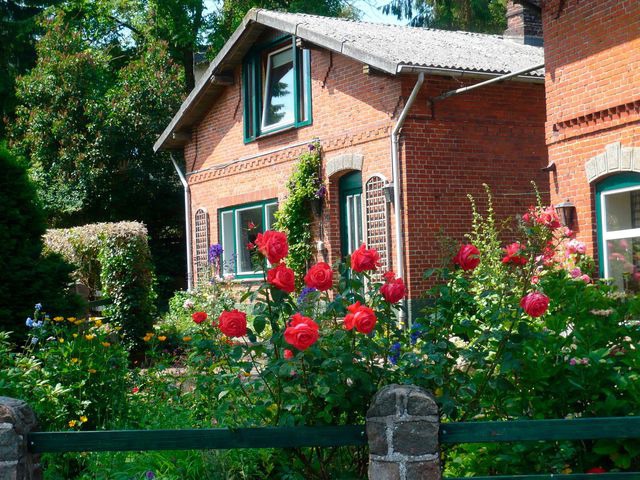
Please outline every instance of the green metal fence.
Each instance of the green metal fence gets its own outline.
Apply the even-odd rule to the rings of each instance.
[[[364,425],[347,426],[305,427],[278,427],[223,429],[171,430],[91,431],[81,432],[35,432],[28,434],[28,449],[34,453],[94,451],[139,451],[164,450],[259,448],[335,447],[344,446],[365,446],[367,442]],[[640,438],[640,417],[612,417],[601,418],[449,423],[440,424],[439,438],[440,444],[583,440]],[[473,477],[477,480],[522,479],[532,480],[552,479],[583,480],[594,480],[593,474],[539,475]],[[623,479],[640,479],[640,472],[599,473],[596,480]],[[461,480],[456,477],[447,480]]]

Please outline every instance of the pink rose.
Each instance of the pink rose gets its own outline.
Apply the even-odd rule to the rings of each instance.
[[[541,292],[534,291],[529,293],[522,298],[520,302],[520,305],[529,316],[536,318],[541,316],[547,311],[549,304],[549,298]]]
[[[502,260],[502,263],[511,263],[517,265],[523,265],[527,263],[527,258],[525,252],[525,247],[518,242],[515,242],[505,247],[505,255]]]

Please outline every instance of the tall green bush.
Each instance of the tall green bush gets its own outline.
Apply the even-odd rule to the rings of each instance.
[[[35,189],[29,180],[24,166],[0,143],[0,244],[2,248],[0,261],[0,329],[20,332],[27,316],[32,314],[34,303],[42,303],[62,313],[72,313],[80,304],[69,291],[71,267],[59,255],[51,254],[43,255],[43,244],[41,238],[45,231],[45,222],[43,212],[36,198]]]
[[[125,337],[134,348],[139,348],[142,344],[142,339],[153,323],[155,311],[154,271],[147,239],[147,230],[143,224],[136,222],[121,222],[117,223],[101,223],[66,229],[50,229],[45,236],[47,249],[60,254],[77,267],[75,273],[76,278],[94,292],[99,291],[112,301],[104,311],[111,321],[122,326]]]

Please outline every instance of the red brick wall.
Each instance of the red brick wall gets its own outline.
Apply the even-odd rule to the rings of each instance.
[[[404,153],[408,163],[404,171],[406,223],[410,226],[405,240],[407,251],[411,252],[408,264],[409,284],[412,295],[416,296],[428,286],[422,278],[424,270],[441,264],[443,252],[438,248],[440,234],[460,241],[471,227],[471,207],[467,195],[471,194],[477,201],[482,212],[486,204],[485,183],[491,187],[496,213],[499,220],[521,214],[530,205],[535,204],[535,196],[531,181],[535,181],[542,192],[548,191],[546,174],[540,169],[547,165],[546,148],[544,144],[544,89],[542,85],[518,82],[506,82],[485,87],[436,103],[432,111],[427,102],[427,98],[461,86],[459,82],[442,77],[428,77],[404,129]],[[404,89],[407,93],[413,84],[406,80]]]
[[[578,238],[588,244],[590,253],[595,254],[596,234],[594,185],[588,183],[584,166],[590,158],[604,152],[605,146],[620,141],[623,147],[640,146],[640,2],[633,0],[546,0],[543,10],[543,22],[545,47],[547,108],[546,139],[549,149],[549,159],[557,164],[557,171],[550,176],[552,200],[556,204],[569,198],[576,206]]]
[[[436,106],[434,119],[427,107],[427,98],[460,85],[459,81],[429,76],[404,129],[401,158],[408,166],[402,169],[405,219],[405,245],[410,295],[417,298],[424,290],[423,271],[440,263],[436,234],[440,229],[459,240],[470,227],[470,207],[466,194],[483,197],[482,182],[493,186],[499,215],[520,213],[534,200],[529,180],[537,180],[544,191],[540,168],[547,164],[544,140],[544,89],[542,85],[508,82],[449,99]],[[185,150],[188,171],[199,171],[189,176],[192,193],[192,210],[205,206],[210,214],[210,235],[212,243],[218,239],[217,209],[257,200],[286,196],[286,182],[296,158],[314,138],[319,138],[324,152],[324,164],[339,154],[352,153],[363,154],[363,184],[372,174],[380,174],[391,180],[390,132],[417,78],[411,75],[402,80],[384,75],[364,75],[361,64],[336,54],[313,50],[311,56],[313,125],[276,134],[248,144],[243,142],[240,72],[236,71],[237,85],[227,88],[198,127]],[[340,255],[338,174],[328,180],[328,194],[322,218],[315,222],[316,235],[320,230],[329,254],[324,258],[331,263]],[[394,220],[392,208],[388,226],[393,245]],[[224,166],[229,162],[260,154],[254,158]],[[395,269],[395,251],[390,249],[390,259]],[[274,154],[268,151],[287,146]]]

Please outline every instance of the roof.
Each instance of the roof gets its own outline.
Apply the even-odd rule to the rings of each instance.
[[[500,36],[456,31],[449,31],[393,25],[386,25],[313,15],[285,13],[253,8],[216,57],[155,144],[154,150],[180,147],[185,143],[180,134],[186,132],[206,114],[214,99],[224,87],[222,82],[216,82],[216,75],[221,76],[242,62],[242,58],[261,33],[268,28],[290,33],[305,41],[339,53],[386,73],[393,75],[427,70],[428,73],[442,73],[461,72],[495,76],[515,72],[544,63],[543,48],[516,43]],[[525,76],[542,82],[544,75],[543,70],[537,70]]]

